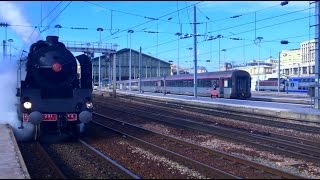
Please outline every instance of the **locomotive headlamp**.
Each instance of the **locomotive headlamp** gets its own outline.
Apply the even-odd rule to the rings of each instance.
[[[92,109],[93,107],[93,106],[92,102],[86,102],[86,106],[88,109]]]
[[[23,105],[25,109],[31,109],[32,105],[32,103],[27,101],[28,102],[24,102]]]

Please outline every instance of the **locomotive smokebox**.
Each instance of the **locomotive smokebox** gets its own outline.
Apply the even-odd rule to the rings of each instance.
[[[55,44],[59,42],[58,39],[60,38],[57,36],[47,36],[46,39],[47,42],[51,44]]]

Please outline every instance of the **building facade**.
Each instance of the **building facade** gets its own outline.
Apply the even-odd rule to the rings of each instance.
[[[310,40],[312,41],[305,41],[301,43],[300,44],[300,49],[285,50],[281,52],[280,59],[281,68],[280,74],[282,74],[287,77],[294,76],[306,76],[313,75],[315,72],[315,40]]]
[[[235,69],[247,71],[250,74],[251,78],[251,89],[253,90],[256,85],[258,80],[266,80],[271,77],[272,77],[273,69],[275,67],[275,63],[273,63],[278,61],[272,60],[268,60],[264,61],[260,60],[253,60],[253,61],[246,64],[242,66],[235,66],[231,69]]]

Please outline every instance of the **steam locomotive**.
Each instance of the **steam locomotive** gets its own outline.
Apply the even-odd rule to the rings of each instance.
[[[41,40],[31,45],[27,58],[26,65],[26,75],[24,80],[20,79],[20,85],[17,89],[17,96],[20,101],[18,111],[18,115],[21,122],[21,130],[24,123],[32,123],[34,126],[34,139],[37,140],[43,135],[48,134],[73,134],[74,137],[78,137],[80,132],[80,123],[87,123],[91,121],[93,105],[92,102],[92,67],[90,59],[87,55],[83,54],[76,57],[67,49],[63,43],[59,42],[57,36],[47,36],[45,41]],[[77,63],[79,63],[79,69]]]

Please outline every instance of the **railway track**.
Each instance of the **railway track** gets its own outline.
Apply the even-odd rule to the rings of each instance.
[[[36,179],[40,178],[47,179],[67,179],[64,173],[61,172],[61,171],[53,161],[52,159],[44,149],[40,143],[36,142],[32,143],[19,143],[19,148],[21,151],[27,166],[29,172],[32,179]]]
[[[52,179],[97,178],[110,178],[133,179],[140,179],[139,176],[132,173],[110,158],[98,151],[88,144],[81,140],[77,142],[66,142],[43,144],[38,142],[26,143],[20,143],[20,148],[32,179]],[[101,167],[98,169],[91,167],[94,164]]]
[[[128,107],[124,108],[122,104],[117,105],[117,104],[112,102],[112,106],[105,104],[107,103],[100,102],[95,104],[105,107],[110,110],[110,109],[135,116],[153,121],[163,122],[195,130],[217,135],[221,137],[228,138],[235,141],[238,141],[272,151],[288,155],[289,157],[292,156],[304,159],[311,162],[320,163],[320,145],[318,142],[310,141],[306,139],[297,138],[280,135],[265,134],[257,133],[253,133],[250,131],[245,131],[234,128],[219,126],[213,124],[209,125],[205,122],[198,122],[199,118],[194,116],[195,117],[181,118],[177,114],[171,115],[162,115],[165,114],[169,114],[165,111],[159,111],[159,109],[155,112],[151,112],[149,108],[147,112],[145,106],[143,111],[138,109],[136,104],[135,108]]]
[[[114,118],[106,117],[105,115],[94,113],[94,122],[100,125],[112,130],[125,136],[160,149],[171,153],[184,159],[184,160],[194,164],[199,168],[203,170],[207,173],[210,172],[215,174],[206,174],[210,178],[259,178],[304,178],[297,175],[295,175],[251,161],[221,152],[203,147],[192,143],[180,140],[176,138],[157,133],[123,121],[118,120]]]
[[[235,120],[244,121],[252,123],[255,123],[263,125],[271,125],[275,127],[284,128],[301,131],[308,133],[320,134],[320,123],[310,122],[302,120],[298,122],[294,120],[289,120],[287,119],[264,116],[259,115],[240,112],[231,111],[227,111],[223,109],[214,108],[203,106],[201,104],[197,107],[190,105],[174,102],[170,102],[162,99],[157,100],[126,95],[120,95],[116,96],[125,100],[131,99],[130,100],[137,102],[145,103],[149,104],[158,108],[175,109],[182,109],[186,111],[190,111],[199,113],[206,114],[217,117],[230,117]],[[311,125],[305,125],[309,123]],[[310,126],[314,124],[316,126]],[[165,102],[165,107],[163,106]]]

